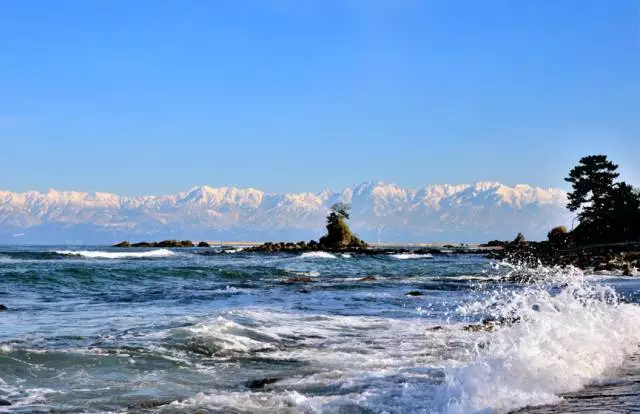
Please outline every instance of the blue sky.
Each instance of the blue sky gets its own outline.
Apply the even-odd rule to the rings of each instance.
[[[582,154],[605,153],[621,165],[622,178],[640,186],[640,10],[637,1],[511,1],[316,1],[294,0],[228,1],[5,1],[0,6],[0,188],[14,191],[60,189],[107,191],[125,194],[158,194],[184,190],[196,184],[250,186],[272,191],[317,191],[377,179],[415,188],[432,183],[464,183],[482,180],[566,187],[562,179]]]

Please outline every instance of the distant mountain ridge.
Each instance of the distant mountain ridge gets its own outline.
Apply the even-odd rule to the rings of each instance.
[[[571,215],[566,209],[567,195],[563,190],[519,185],[511,187],[495,182],[455,185],[431,185],[415,190],[374,180],[338,191],[325,190],[319,193],[294,193],[274,194],[251,188],[219,187],[200,186],[171,195],[130,197],[107,193],[66,191],[28,192],[21,193],[0,191],[0,243],[109,243],[123,239],[191,238],[209,240],[308,240],[320,236],[324,229],[324,217],[331,204],[340,201],[352,204],[351,228],[360,236],[372,242],[481,241],[498,238],[512,238],[519,230],[532,239],[544,238],[551,226],[570,223]]]

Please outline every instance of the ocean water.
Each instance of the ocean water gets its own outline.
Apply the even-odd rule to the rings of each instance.
[[[640,412],[640,365],[637,354],[640,341],[640,281],[635,278],[585,274],[575,269],[523,269],[474,256],[435,256],[412,254],[373,256],[319,253],[289,254],[245,253],[238,249],[125,250],[101,247],[4,247],[0,247],[0,302],[9,308],[0,314],[0,399],[12,404],[0,407],[0,412],[51,413],[159,412],[164,413],[495,413]]]

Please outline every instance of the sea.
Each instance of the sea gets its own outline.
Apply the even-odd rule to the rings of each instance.
[[[369,255],[354,253],[252,253],[229,247],[182,249],[124,249],[90,246],[0,246],[0,302],[8,308],[0,314],[0,412],[25,413],[492,413],[640,412],[640,278],[585,272],[572,268],[525,268],[471,254],[432,255],[413,253]]]

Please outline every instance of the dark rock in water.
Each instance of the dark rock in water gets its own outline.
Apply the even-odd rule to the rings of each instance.
[[[202,241],[198,243],[197,247],[203,248],[207,248],[211,247],[210,244],[204,241]]]
[[[280,380],[280,378],[265,378],[263,379],[254,380],[246,382],[246,387],[250,389],[259,389],[263,388],[267,385],[272,384]]]
[[[506,241],[496,240],[492,240],[488,242],[480,245],[480,247],[504,247],[508,245],[510,243]]]
[[[157,245],[157,243],[143,242],[137,242],[139,243],[135,243],[131,244],[131,247],[156,247]]]
[[[284,282],[282,283],[310,283],[315,281],[310,277],[293,277],[282,281]]]
[[[170,248],[181,247],[181,243],[176,240],[164,240],[157,243],[155,243],[157,248],[158,247],[165,248]]]
[[[420,255],[424,254],[424,255],[428,254],[437,255],[441,255],[443,254],[442,250],[433,248],[423,248],[415,250],[412,253]]]
[[[377,279],[373,276],[366,276],[368,277],[364,277],[360,279],[358,280],[360,281],[376,281]]]
[[[0,312],[8,310],[8,309],[4,304],[0,304]]]
[[[445,329],[441,326],[437,325],[438,326],[434,326],[426,329],[429,331],[439,331]]]
[[[132,410],[139,409],[151,409],[159,407],[165,405],[169,404],[171,401],[162,401],[151,399],[147,400],[143,400],[135,403],[128,406],[128,409]]]
[[[521,317],[517,316],[510,316],[504,317],[488,317],[482,320],[482,325],[510,325],[521,321]],[[533,310],[538,311],[537,305],[534,305]]]
[[[467,325],[462,330],[475,332],[480,331],[485,331],[492,332],[497,328],[503,325],[511,325],[515,323],[519,323],[521,320],[521,318],[517,316],[510,316],[506,317],[498,317],[496,318],[492,317],[484,318],[480,324]]]
[[[485,331],[489,331],[490,332],[494,330],[496,326],[495,324],[475,324],[471,325],[468,325],[464,327],[463,326],[463,330],[473,332]]]
[[[419,291],[411,291],[407,293],[406,292],[406,296],[422,296],[423,294]]]
[[[0,406],[9,406],[13,405],[8,401],[3,399],[0,399]]]
[[[184,247],[186,248],[195,247],[194,243],[189,240],[184,240],[180,241],[171,239],[172,240],[165,240],[158,242],[141,242],[130,244],[127,242],[123,242],[113,246],[116,247],[127,247],[150,248],[177,248]],[[198,247],[210,247],[206,242],[200,242],[206,244]]]

